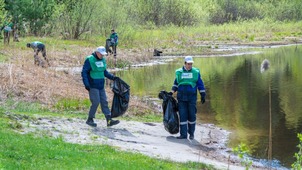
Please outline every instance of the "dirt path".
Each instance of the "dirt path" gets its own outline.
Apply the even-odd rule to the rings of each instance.
[[[66,142],[84,144],[105,144],[118,147],[116,148],[123,150],[142,153],[149,156],[164,159],[181,162],[193,161],[194,162],[200,162],[210,164],[219,169],[241,170],[246,168],[240,166],[240,162],[236,156],[230,154],[229,150],[226,146],[226,142],[228,139],[228,132],[212,125],[199,125],[196,127],[195,138],[194,140],[184,139],[176,139],[176,135],[172,135],[165,131],[162,123],[146,123],[130,121],[121,121],[121,123],[113,127],[107,128],[105,125],[105,120],[96,120],[98,127],[94,128],[85,124],[85,120],[81,119],[49,118],[39,118],[34,121],[25,119],[21,120],[23,126],[22,133],[34,132],[36,134],[48,134],[53,137],[57,137],[61,136]],[[256,163],[254,169],[261,169]]]

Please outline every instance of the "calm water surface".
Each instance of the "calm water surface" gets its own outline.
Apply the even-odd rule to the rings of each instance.
[[[298,151],[297,147],[298,143],[297,133],[302,133],[302,94],[302,52],[302,46],[292,46],[270,49],[266,49],[263,53],[255,55],[248,55],[229,57],[194,58],[195,62],[193,66],[200,68],[202,77],[207,90],[207,99],[206,104],[202,105],[198,101],[198,123],[213,123],[232,132],[229,147],[235,147],[242,143],[247,144],[251,150],[254,158],[263,159],[268,159],[269,137],[269,126],[272,125],[272,155],[274,160],[279,161],[281,165],[288,167],[295,161],[293,154]],[[157,97],[159,91],[164,90],[170,91],[174,80],[174,71],[183,65],[183,60],[179,59],[167,64],[130,70],[116,73],[131,86],[131,92],[133,95]],[[263,73],[259,72],[261,64],[264,59],[268,59],[271,66],[269,70]],[[269,120],[270,109],[272,116],[272,121]]]

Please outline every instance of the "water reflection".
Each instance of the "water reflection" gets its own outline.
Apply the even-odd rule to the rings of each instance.
[[[207,123],[212,123],[232,131],[231,139],[229,143],[229,147],[235,147],[241,143],[247,144],[251,149],[254,157],[264,159],[268,159],[269,135],[269,113],[271,109],[272,117],[272,158],[280,160],[282,164],[288,167],[295,161],[293,157],[294,153],[298,151],[297,144],[298,144],[297,133],[301,133],[302,107],[299,103],[302,99],[302,77],[298,74],[302,72],[302,46],[296,47],[294,46],[269,49],[262,53],[255,55],[248,55],[220,58],[222,57],[201,58],[194,58],[195,62],[193,66],[200,68],[202,77],[207,89],[207,101],[205,105],[198,104],[198,122]],[[175,70],[183,65],[183,60],[179,59],[168,64],[126,71],[122,71],[118,73],[131,87],[132,94],[141,96],[148,95],[152,97],[157,97],[158,92],[162,90],[170,90],[173,83]],[[260,66],[264,59],[270,60],[270,69],[261,75]],[[271,107],[269,104],[269,98],[271,98]]]

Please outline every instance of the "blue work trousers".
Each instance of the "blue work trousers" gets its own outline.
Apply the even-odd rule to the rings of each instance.
[[[197,107],[196,109],[197,94],[195,93],[178,93],[177,97],[178,101],[178,106],[180,118],[180,135],[184,137],[187,137],[187,134],[194,136],[195,129],[196,123],[196,117]]]
[[[91,88],[89,92],[89,96],[91,103],[89,114],[89,118],[95,118],[95,115],[98,107],[100,104],[102,112],[105,116],[107,115],[111,115],[111,113],[108,106],[108,103],[106,94],[105,89],[100,90],[95,88]]]

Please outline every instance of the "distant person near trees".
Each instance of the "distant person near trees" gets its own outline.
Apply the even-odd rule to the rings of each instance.
[[[34,62],[36,65],[44,67],[43,61],[40,59],[38,55],[40,51],[42,54],[42,55],[46,61],[49,67],[50,65],[49,60],[47,58],[46,52],[46,48],[44,44],[42,42],[38,41],[33,41],[35,42],[27,43],[27,47],[30,48],[32,48],[34,51]]]
[[[85,89],[89,92],[89,96],[91,103],[90,109],[88,114],[88,118],[86,122],[89,126],[96,127],[97,125],[94,121],[95,115],[98,107],[100,104],[102,112],[105,116],[107,122],[107,126],[111,126],[115,125],[119,123],[119,120],[112,120],[111,115],[111,113],[108,106],[107,98],[104,86],[105,82],[105,78],[107,78],[111,80],[115,80],[118,78],[107,71],[106,66],[107,66],[105,57],[103,56],[107,55],[105,47],[101,46],[100,46],[90,55],[86,57],[82,70],[81,74],[83,83],[85,87]]]
[[[111,30],[111,34],[110,36],[106,41],[106,52],[109,53],[114,54],[115,58],[116,57],[117,51],[118,40],[118,36],[114,29]]]
[[[10,21],[5,21],[3,26],[2,26],[1,30],[3,30],[4,36],[4,44],[9,44],[10,40],[10,33],[12,32],[13,28],[13,23],[9,20]]]
[[[176,139],[187,139],[187,134],[190,134],[189,139],[192,140],[194,139],[194,135],[196,123],[196,115],[197,107],[196,109],[197,93],[197,89],[201,96],[201,103],[204,104],[206,95],[205,89],[200,73],[199,69],[192,66],[194,62],[192,56],[186,56],[184,62],[184,67],[180,68],[175,71],[175,77],[174,83],[172,87],[171,95],[177,91],[177,95],[178,107],[180,119],[180,136]]]

